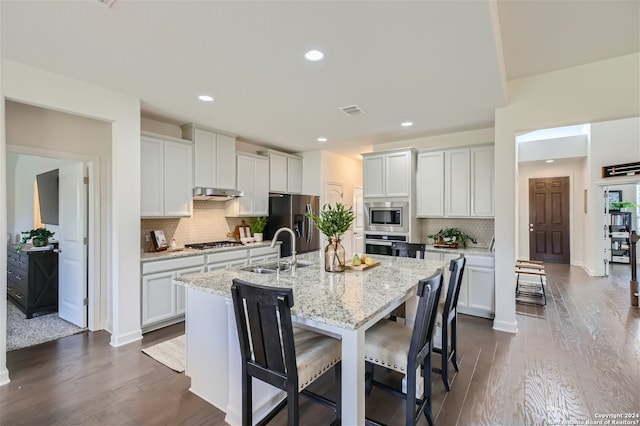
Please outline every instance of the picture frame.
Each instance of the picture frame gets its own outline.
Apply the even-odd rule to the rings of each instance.
[[[617,203],[622,201],[622,191],[620,190],[609,190],[608,193],[608,206],[610,207],[613,202]],[[610,211],[618,211],[618,209],[613,209],[609,208]]]
[[[169,246],[166,238],[162,230],[153,230],[150,232],[155,252],[156,251],[162,251],[167,250]]]

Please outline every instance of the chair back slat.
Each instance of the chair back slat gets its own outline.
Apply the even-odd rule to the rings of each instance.
[[[466,258],[462,254],[457,258],[451,260],[449,266],[450,276],[444,308],[444,313],[445,317],[457,306],[461,285],[461,283],[466,262]]]
[[[392,256],[403,257],[408,257],[415,258],[424,259],[425,250],[426,248],[425,244],[413,243],[393,242],[391,249]]]
[[[440,296],[443,278],[441,268],[435,274],[428,278],[419,281],[417,293],[419,297],[418,307],[409,351],[409,362],[416,366],[421,360],[417,359],[420,355],[424,356],[428,356],[431,348],[430,344],[437,312],[437,304]]]

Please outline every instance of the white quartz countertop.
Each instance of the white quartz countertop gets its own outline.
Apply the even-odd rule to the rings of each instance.
[[[271,240],[264,240],[266,241],[249,243],[243,245],[239,245],[231,247],[215,248],[202,250],[187,248],[183,248],[176,250],[169,250],[158,252],[145,252],[141,254],[141,263],[152,261],[163,260],[174,258],[200,255],[214,253],[252,249],[252,248],[269,247],[271,244]],[[279,240],[276,244],[282,244]]]
[[[426,245],[425,248],[427,252],[449,253],[469,255],[480,256],[485,256],[494,257],[494,253],[490,251],[488,247],[477,247],[470,244],[465,248],[446,248],[434,247],[431,245]]]
[[[289,288],[293,288],[294,302],[292,313],[300,320],[307,320],[349,329],[356,329],[368,320],[392,305],[396,305],[415,289],[418,281],[431,275],[439,268],[445,268],[449,262],[375,255],[375,259],[381,261],[380,265],[365,271],[350,270],[340,273],[329,273],[324,271],[324,265],[320,251],[297,256],[300,259],[315,262],[312,266],[298,268],[296,272],[287,271],[271,274],[261,274],[241,270],[242,266],[183,276],[174,279],[174,283],[188,288],[212,293],[230,298],[230,289],[233,279],[237,278],[260,285]]]

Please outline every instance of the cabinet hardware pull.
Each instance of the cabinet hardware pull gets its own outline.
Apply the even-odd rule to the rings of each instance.
[[[21,299],[23,299],[23,295],[19,293],[17,293],[15,294],[16,298]]]

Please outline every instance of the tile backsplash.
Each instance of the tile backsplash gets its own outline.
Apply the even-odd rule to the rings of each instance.
[[[168,242],[175,238],[178,247],[184,246],[184,244],[213,241],[225,240],[228,232],[234,231],[236,225],[241,225],[243,220],[249,225],[252,218],[237,218],[225,217],[225,202],[193,201],[193,216],[185,218],[169,218],[141,219],[141,249],[145,251],[151,251],[149,245],[145,240],[145,236],[150,235],[151,230],[163,230]]]
[[[477,245],[470,243],[467,244],[474,247],[489,247],[491,239],[494,235],[494,219],[470,219],[438,218],[432,218],[428,219],[420,219],[421,225],[421,241],[430,244],[434,241],[426,236],[436,233],[441,229],[453,227],[459,228],[467,234],[477,239]]]

